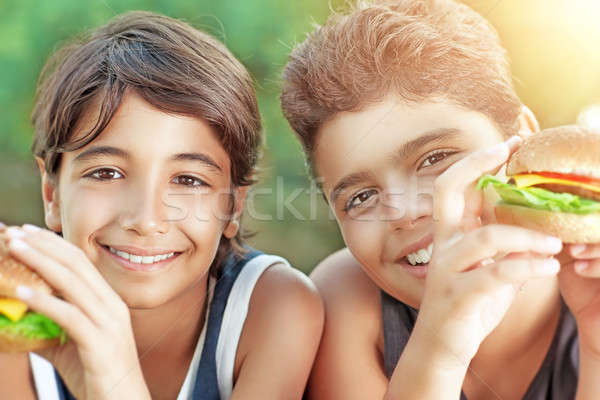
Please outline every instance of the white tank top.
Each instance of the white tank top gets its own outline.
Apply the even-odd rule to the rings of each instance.
[[[255,286],[262,273],[269,267],[277,263],[281,263],[291,268],[287,260],[277,256],[262,254],[251,259],[244,266],[232,287],[223,316],[220,335],[217,343],[216,356],[217,377],[221,399],[226,400],[230,398],[233,388],[233,373],[236,353],[238,344],[248,312],[249,302]],[[29,354],[34,383],[39,400],[60,400],[53,366],[48,361],[34,353]],[[201,333],[183,384],[176,400],[192,400],[192,395],[196,374],[205,339],[208,314],[205,319],[205,323]],[[214,277],[209,283],[208,300],[212,299],[215,283]]]

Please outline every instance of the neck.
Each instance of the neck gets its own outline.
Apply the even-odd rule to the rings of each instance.
[[[546,351],[550,344],[556,330],[560,314],[561,302],[557,279],[553,278],[530,280],[517,293],[515,299],[500,324],[482,343],[477,354],[474,359],[472,365],[489,365],[489,360],[515,360],[525,356],[532,351],[539,350],[539,346],[545,345]]]
[[[202,279],[168,302],[152,309],[130,309],[132,326],[139,358],[142,365],[156,358],[171,357],[186,359],[191,359],[204,322],[207,297],[207,289],[208,273]]]

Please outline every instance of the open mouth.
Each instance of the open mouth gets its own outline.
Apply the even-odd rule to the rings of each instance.
[[[120,250],[119,250],[107,245],[100,245],[114,259],[125,268],[129,270],[140,271],[148,271],[160,269],[178,257],[183,252],[166,252],[162,254],[148,255],[141,255],[130,253]]]
[[[411,252],[399,258],[397,261],[403,268],[418,278],[423,279],[426,277],[428,266],[431,259],[433,249],[432,236],[423,239],[411,246],[412,247]]]
[[[433,247],[433,243],[430,243],[427,247],[420,249],[417,251],[409,254],[402,259],[413,266],[423,265],[428,264],[431,258]]]

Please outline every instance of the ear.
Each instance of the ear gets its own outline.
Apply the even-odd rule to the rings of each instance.
[[[540,129],[538,121],[533,113],[526,105],[522,105],[520,114],[518,118],[519,126],[519,135],[522,137],[526,137],[534,133],[539,132]]]
[[[242,214],[244,206],[244,202],[247,194],[248,186],[242,186],[234,189],[234,204],[232,216],[227,224],[223,233],[226,238],[231,239],[236,236],[239,230],[241,214]]]
[[[56,179],[50,176],[45,169],[44,160],[39,157],[36,157],[36,161],[39,169],[40,170],[42,195],[44,207],[45,219],[46,226],[51,230],[55,232],[62,232],[62,227],[58,194],[58,188],[56,183]]]

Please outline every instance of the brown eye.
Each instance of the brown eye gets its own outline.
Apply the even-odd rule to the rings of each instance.
[[[377,194],[377,190],[373,189],[362,191],[350,198],[345,207],[345,211],[351,210],[351,209],[362,206],[366,202],[373,196]]]
[[[182,175],[174,178],[174,183],[185,186],[194,187],[204,186],[208,186],[207,183],[200,179],[196,177],[187,175]]]
[[[107,168],[104,168],[94,171],[85,177],[90,177],[97,180],[106,181],[110,180],[119,179],[123,177],[123,175],[117,171],[113,169]]]
[[[423,161],[419,167],[420,168],[428,167],[432,166],[453,154],[455,154],[455,152],[440,151],[434,153],[430,155]]]

